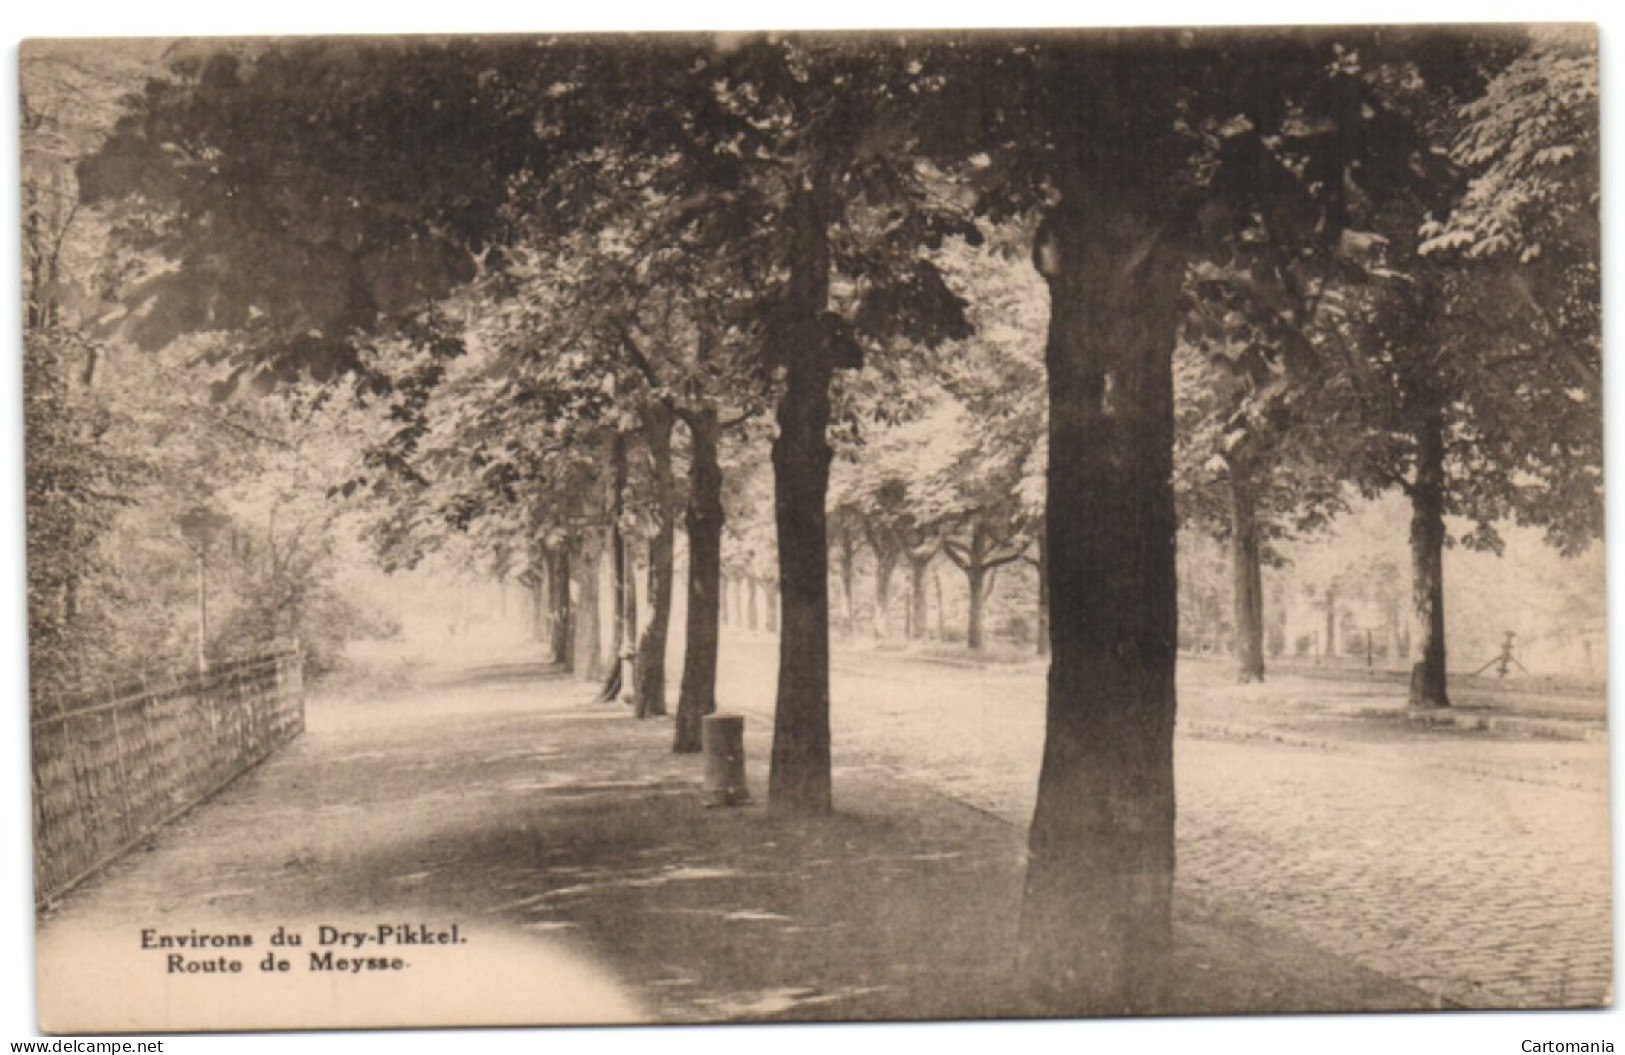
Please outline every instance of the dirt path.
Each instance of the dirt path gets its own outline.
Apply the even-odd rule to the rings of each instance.
[[[836,775],[843,813],[828,820],[792,823],[758,808],[705,810],[697,793],[701,760],[669,753],[669,722],[633,723],[622,708],[592,703],[590,688],[511,657],[485,657],[475,665],[420,671],[393,692],[314,700],[305,737],[65,900],[40,927],[41,1021],[56,1030],[487,1023],[973,1017],[1033,1012],[1004,982],[1022,874],[1021,829],[898,776],[884,761],[848,753]],[[1429,995],[1277,932],[1187,908],[1180,917],[1174,1012],[1431,1007]],[[142,949],[143,936],[188,933],[252,936],[251,950],[182,950],[186,962],[228,955],[243,960],[244,974],[170,972],[170,950]],[[456,943],[355,948],[320,943],[327,933],[449,934],[456,924]],[[324,955],[403,959],[402,969],[349,974],[311,964]],[[748,743],[758,801],[767,748],[763,723],[754,723]],[[268,944],[277,927],[304,938],[298,949]],[[285,973],[258,971],[267,954],[291,961]]]

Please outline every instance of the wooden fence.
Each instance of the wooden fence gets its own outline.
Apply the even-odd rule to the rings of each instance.
[[[206,673],[149,680],[98,697],[75,700],[31,722],[34,828],[35,904],[46,904],[266,758],[305,729],[301,654],[297,647],[218,665]]]

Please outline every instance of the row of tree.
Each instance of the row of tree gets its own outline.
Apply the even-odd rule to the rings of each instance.
[[[115,285],[124,309],[92,332],[154,349],[205,333],[219,400],[318,382],[356,408],[363,454],[333,489],[369,510],[376,551],[402,565],[456,537],[545,594],[554,627],[597,627],[597,562],[610,561],[622,636],[637,628],[637,713],[660,713],[678,520],[688,534],[687,627],[675,746],[692,751],[714,698],[723,540],[728,513],[770,482],[781,647],[768,797],[774,809],[818,813],[832,808],[829,745],[830,558],[848,598],[853,554],[867,546],[888,597],[893,572],[941,552],[967,575],[972,644],[992,573],[1023,558],[1038,566],[1050,661],[1047,731],[1019,940],[1023,978],[1059,1008],[1112,1011],[1155,1006],[1165,974],[1174,868],[1173,726],[1178,597],[1176,475],[1188,522],[1214,524],[1230,539],[1247,672],[1262,675],[1260,566],[1273,539],[1334,512],[1344,483],[1409,495],[1418,639],[1413,702],[1445,706],[1442,569],[1446,513],[1474,517],[1481,546],[1503,516],[1538,520],[1576,547],[1600,522],[1595,49],[1584,34],[1374,29],[1351,30],[503,39],[177,45],[77,175],[80,197],[114,224],[130,267]],[[647,549],[649,618],[638,619],[627,548]]]

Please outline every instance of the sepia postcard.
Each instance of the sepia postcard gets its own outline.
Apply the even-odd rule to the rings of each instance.
[[[1511,25],[35,39],[20,47],[20,214],[35,981],[39,1029],[60,1034],[1598,1009],[1614,1002],[1604,579],[1599,74],[1594,25]],[[1568,1016],[1546,1049],[1611,1052],[1610,1019]]]

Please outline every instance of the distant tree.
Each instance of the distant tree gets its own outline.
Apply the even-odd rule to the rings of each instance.
[[[992,591],[999,569],[1022,559],[1028,553],[1030,525],[1019,498],[1019,461],[995,461],[991,465],[978,461],[958,464],[953,471],[953,512],[944,518],[940,543],[943,554],[966,576],[967,592],[966,646],[975,653],[983,648],[985,602]]]
[[[1219,291],[1203,281],[1210,268],[1193,268],[1195,309],[1175,357],[1175,388],[1179,428],[1176,443],[1175,484],[1182,523],[1228,542],[1232,582],[1230,592],[1237,672],[1240,681],[1263,681],[1265,672],[1264,566],[1277,562],[1276,543],[1292,535],[1317,528],[1342,507],[1341,465],[1332,452],[1339,439],[1306,411],[1303,388],[1321,384],[1319,372],[1273,344],[1270,335],[1247,322]]]
[[[942,255],[951,285],[973,303],[971,318],[977,332],[941,358],[941,384],[968,413],[969,424],[958,466],[951,473],[952,509],[941,509],[941,551],[968,577],[967,645],[974,651],[982,646],[983,610],[999,568],[1021,561],[1034,565],[1039,575],[1037,635],[1039,652],[1048,652],[1048,608],[1044,530],[1048,416],[1042,355],[1048,306],[1045,285],[1023,256],[1032,231],[1018,223],[996,227],[984,221],[981,249],[957,239],[947,244]]]
[[[1023,560],[1041,565],[1042,545],[1034,545],[1042,520],[1046,420],[1041,357],[1045,304],[1043,286],[1017,247],[1027,234],[1016,225],[1000,227],[982,223],[974,240],[951,237],[930,253],[951,289],[968,303],[974,333],[917,359],[906,412],[897,406],[903,394],[884,388],[868,397],[890,413],[875,416],[862,442],[837,463],[832,494],[838,551],[861,538],[874,560],[876,635],[886,636],[893,572],[904,563],[910,566],[911,627],[924,634],[925,573],[932,558],[941,553],[967,577],[967,646],[976,651],[984,646],[984,612],[1000,569]],[[845,597],[846,558],[838,562]]]
[[[1382,637],[1373,641],[1398,664],[1405,659],[1411,644],[1408,605],[1410,571],[1406,557],[1409,541],[1393,527],[1404,522],[1408,509],[1408,498],[1394,491],[1369,501],[1352,494],[1344,508],[1318,531],[1281,539],[1275,546],[1282,560],[1278,573],[1295,607],[1292,631],[1314,641],[1316,659],[1345,655],[1346,631],[1351,625]]]
[[[724,254],[735,231],[730,215],[698,207],[686,192],[706,175],[694,168],[704,156],[703,142],[680,140],[678,154],[599,151],[569,158],[551,176],[527,181],[517,189],[514,205],[528,216],[518,223],[527,260],[524,274],[501,294],[510,305],[502,310],[525,318],[514,334],[521,343],[599,339],[607,352],[597,363],[623,414],[635,419],[653,463],[645,512],[651,526],[649,616],[636,650],[635,714],[665,714],[664,660],[674,581],[676,510],[683,506],[689,545],[687,632],[674,746],[681,753],[700,750],[700,718],[715,710],[724,478],[720,452],[724,437],[764,412],[766,393],[751,317],[737,290],[750,288],[751,246],[733,246],[734,257]],[[667,478],[673,470],[674,430],[680,422],[687,433],[687,488]],[[567,219],[550,210],[559,198],[576,203]],[[533,296],[537,288],[562,287],[554,296]]]
[[[871,430],[853,456],[836,460],[832,471],[831,501],[839,516],[855,523],[874,560],[873,634],[882,640],[891,634],[892,580],[897,570],[906,566],[909,579],[908,598],[905,606],[907,634],[912,640],[925,636],[926,573],[939,545],[938,531],[944,511],[932,484],[952,455],[953,437],[946,432],[943,403],[906,422]]]

